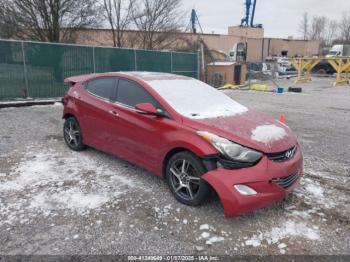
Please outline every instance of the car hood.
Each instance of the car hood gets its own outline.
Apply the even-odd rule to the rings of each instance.
[[[183,124],[197,130],[206,131],[210,132],[247,147],[252,148],[265,153],[275,153],[284,151],[296,145],[297,141],[295,136],[289,127],[272,118],[253,110],[250,110],[244,113],[232,116],[227,116],[215,118],[199,119],[195,119],[183,118]]]

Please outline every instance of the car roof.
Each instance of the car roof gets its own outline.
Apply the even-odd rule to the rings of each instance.
[[[91,79],[98,77],[115,76],[127,76],[141,80],[145,81],[160,80],[188,80],[192,79],[192,78],[180,75],[178,75],[167,73],[157,72],[137,71],[119,71],[121,72],[117,72],[97,73],[89,74],[73,76],[69,77],[64,80],[65,83],[72,83],[72,84],[84,82]]]
[[[190,79],[190,78],[185,76],[168,73],[157,72],[137,71],[132,71],[128,72],[120,72],[124,74],[125,74],[141,79],[145,81],[158,80],[183,80]]]

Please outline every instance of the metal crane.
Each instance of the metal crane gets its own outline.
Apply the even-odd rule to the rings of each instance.
[[[245,5],[245,16],[242,20],[241,18],[241,26],[245,26],[255,28],[262,28],[262,24],[254,24],[254,19],[255,15],[256,5],[257,0],[246,0]],[[252,14],[250,11],[252,4],[253,5]]]
[[[202,28],[201,26],[196,12],[195,9],[192,9],[191,13],[191,17],[190,21],[191,25],[191,29],[192,33],[196,34],[197,32],[197,25],[198,25],[201,31],[202,34],[203,32]]]

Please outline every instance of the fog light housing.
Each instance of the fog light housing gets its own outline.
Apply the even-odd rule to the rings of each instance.
[[[235,185],[234,184],[234,188],[242,195],[248,196],[255,195],[258,193],[253,189],[252,188],[245,185],[239,184]]]

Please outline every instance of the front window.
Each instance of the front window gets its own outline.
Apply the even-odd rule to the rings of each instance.
[[[187,79],[165,80],[151,80],[146,82],[161,96],[167,101],[172,108],[180,114],[187,117],[196,119],[213,118],[223,116],[228,116],[240,114],[246,112],[248,109],[227,96],[225,94],[202,82],[194,79]]]
[[[118,83],[117,94],[117,100],[118,102],[131,107],[135,107],[137,104],[142,103],[151,103],[154,107],[158,109],[162,109],[158,102],[141,86],[136,83],[135,82],[124,79],[120,79]]]

